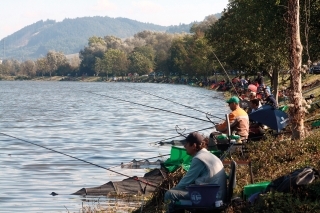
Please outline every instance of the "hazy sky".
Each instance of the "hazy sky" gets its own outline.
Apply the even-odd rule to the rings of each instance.
[[[194,21],[202,21],[208,15],[222,12],[228,3],[228,0],[0,0],[0,40],[5,37],[15,32],[28,25],[30,25],[40,20],[45,20],[49,19],[59,21],[61,21],[65,18],[72,18],[90,16],[106,16],[114,18],[119,17],[123,17],[143,22],[147,22],[164,26],[177,25],[180,23],[188,24]]]

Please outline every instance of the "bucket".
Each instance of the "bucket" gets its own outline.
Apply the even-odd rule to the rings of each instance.
[[[194,207],[195,206],[213,206],[215,205],[216,197],[220,187],[220,185],[214,184],[204,184],[202,185],[191,185],[187,187],[189,193],[190,199]]]

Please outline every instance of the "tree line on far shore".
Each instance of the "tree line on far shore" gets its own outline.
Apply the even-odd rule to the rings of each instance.
[[[287,10],[285,5],[289,4],[287,0],[273,1],[235,0],[230,2],[220,19],[216,19],[213,15],[207,16],[204,21],[193,25],[189,33],[179,34],[174,34],[146,31],[135,34],[134,37],[123,40],[114,36],[98,37],[94,36],[88,39],[88,44],[79,52],[79,56],[68,58],[61,52],[49,51],[45,56],[34,61],[29,60],[22,62],[15,60],[4,60],[0,66],[0,76],[50,76],[54,75],[63,76],[79,76],[83,75],[92,76],[128,76],[129,73],[133,74],[146,75],[154,72],[166,76],[170,75],[204,77],[210,76],[215,72],[224,73],[224,70],[240,70],[247,75],[253,75],[258,71],[262,72],[273,80],[277,80],[280,71],[289,70],[289,62],[288,53],[289,43],[288,28],[286,20]],[[320,32],[317,21],[320,17],[320,7],[319,0],[314,1],[303,1],[300,6],[301,18],[300,17],[302,43],[304,47],[303,52],[303,62],[307,70],[315,62],[319,59],[320,49],[318,43]]]

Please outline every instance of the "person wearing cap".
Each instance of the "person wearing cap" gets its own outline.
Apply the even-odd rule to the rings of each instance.
[[[235,96],[234,96],[227,100],[228,105],[229,103],[229,107],[232,111],[229,115],[229,121],[231,132],[235,132],[238,136],[239,135],[241,140],[244,140],[248,138],[249,130],[249,118],[247,112],[246,112],[239,106],[239,102],[240,102],[239,98]],[[215,125],[216,130],[222,133],[227,133],[228,128],[227,123],[227,121],[224,121],[223,123]]]
[[[166,203],[172,201],[176,201],[181,200],[190,199],[188,192],[187,187],[192,184],[216,184],[220,185],[216,198],[220,200],[225,200],[226,196],[226,174],[221,160],[210,152],[205,148],[206,144],[205,140],[203,136],[197,132],[194,132],[189,134],[183,142],[184,146],[186,150],[187,154],[193,157],[191,163],[190,167],[188,171],[176,186],[172,188],[165,193],[164,199]],[[169,206],[169,213],[170,211],[170,204]]]

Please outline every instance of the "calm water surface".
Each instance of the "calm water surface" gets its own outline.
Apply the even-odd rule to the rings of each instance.
[[[160,84],[108,83],[60,82],[12,82],[0,81],[0,132],[30,142],[38,144],[117,171],[130,176],[142,176],[146,170],[137,170],[123,169],[119,166],[121,162],[127,163],[134,159],[143,159],[170,153],[170,146],[159,147],[152,144],[166,138],[176,136],[175,127],[177,125],[189,132],[212,126],[212,124],[194,119],[109,98],[101,95],[106,95],[187,115],[206,119],[205,114],[170,102],[136,90],[142,90],[221,117],[229,111],[223,100],[211,98],[213,96],[222,98],[222,94],[200,88],[181,85]],[[84,187],[93,187],[101,185],[109,181],[116,181],[127,178],[119,175],[17,139],[0,134],[0,212],[79,212],[83,203],[82,197],[69,195]],[[59,196],[51,197],[50,192],[57,192]],[[210,130],[206,130],[204,134],[209,134]]]

